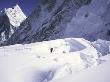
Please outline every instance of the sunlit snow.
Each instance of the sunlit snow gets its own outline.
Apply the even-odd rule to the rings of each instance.
[[[58,79],[71,74],[75,74],[87,68],[96,67],[98,64],[98,57],[99,55],[97,50],[89,44],[90,42],[81,38],[68,38],[66,39],[61,39],[49,41],[40,42],[23,45],[19,44],[10,46],[2,47],[0,47],[0,69],[0,81],[3,82],[43,82]],[[53,48],[53,51],[51,52],[50,48]]]

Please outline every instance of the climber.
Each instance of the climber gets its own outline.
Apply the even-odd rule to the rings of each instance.
[[[50,48],[50,52],[52,53],[53,52],[53,48]]]

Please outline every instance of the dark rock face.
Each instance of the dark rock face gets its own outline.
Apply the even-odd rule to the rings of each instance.
[[[8,16],[5,14],[1,14],[0,17],[0,41],[2,41],[3,37],[5,38],[3,39],[8,39],[9,38],[10,30],[10,22]],[[2,37],[2,33],[4,33],[4,36],[3,35]]]
[[[21,25],[17,30],[8,41],[5,42],[4,45],[10,45],[19,43],[23,44],[24,43],[30,43],[38,41],[50,40],[60,38],[64,35],[64,31],[67,25],[71,20],[74,16],[75,18],[76,13],[80,7],[84,6],[82,5],[87,5],[92,1],[90,0],[41,0],[39,4],[32,13]]]

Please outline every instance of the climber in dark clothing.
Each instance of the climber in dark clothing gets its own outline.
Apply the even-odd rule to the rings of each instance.
[[[50,48],[50,52],[52,53],[53,52],[53,48]]]

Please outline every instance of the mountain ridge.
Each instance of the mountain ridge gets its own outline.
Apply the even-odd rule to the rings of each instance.
[[[5,42],[6,45],[15,44],[22,43],[20,44],[27,43],[32,43],[32,42],[48,40],[54,39],[61,38],[63,34],[64,26],[66,26],[69,21],[75,16],[75,14],[77,11],[81,6],[89,4],[92,1],[90,0],[64,0],[60,1],[58,0],[54,0],[57,1],[53,4],[52,2],[54,1],[48,0],[48,1],[44,6],[44,2],[43,4],[42,1],[46,1],[45,0],[41,0],[41,1],[39,4],[32,13],[27,19],[27,20],[24,21],[19,28],[12,36],[7,42]],[[52,9],[49,9],[50,8]]]
[[[53,40],[56,39],[73,37],[74,38],[84,38],[90,41],[95,41],[98,39],[110,40],[110,19],[108,19],[110,16],[109,17],[110,9],[110,4],[109,0],[100,0],[101,3],[99,5],[99,0],[61,0],[63,1],[55,0],[41,0],[36,7],[30,16],[21,24],[17,30],[7,41],[2,44],[4,45],[23,44],[24,44],[36,42]]]

